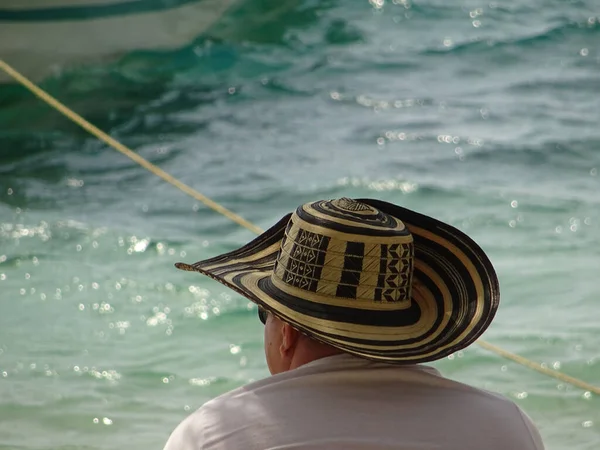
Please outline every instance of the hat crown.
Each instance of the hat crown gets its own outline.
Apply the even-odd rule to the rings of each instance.
[[[410,306],[414,251],[412,235],[400,220],[369,205],[347,198],[309,203],[299,207],[289,220],[276,261],[271,281],[282,291],[310,301],[330,303],[351,301],[368,303],[372,307],[392,303],[401,308]]]

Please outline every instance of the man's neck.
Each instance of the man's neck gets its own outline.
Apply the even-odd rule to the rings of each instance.
[[[317,343],[313,341],[308,345],[299,345],[297,348],[291,361],[289,370],[291,370],[314,361],[335,355],[344,353],[343,351],[328,345]]]

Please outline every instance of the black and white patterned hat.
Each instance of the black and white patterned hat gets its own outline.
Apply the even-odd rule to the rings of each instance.
[[[383,201],[368,199],[342,199],[305,204],[283,218],[274,226],[240,249],[190,265],[181,263],[175,265],[180,269],[200,272],[228,286],[307,335],[350,353],[373,360],[401,364],[424,362],[439,359],[467,346],[483,333],[493,319],[499,303],[499,285],[492,264],[479,246],[458,229],[432,218]]]

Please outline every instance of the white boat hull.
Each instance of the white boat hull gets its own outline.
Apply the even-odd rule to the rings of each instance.
[[[173,49],[186,45],[216,22],[237,0],[195,0],[174,8],[93,18],[76,18],[56,20],[28,20],[22,16],[12,21],[10,15],[3,21],[1,11],[32,12],[31,8],[65,7],[102,5],[102,0],[0,0],[0,57],[27,76],[38,81],[64,68],[99,61],[117,58],[130,51],[140,49]],[[9,81],[4,73],[0,73],[0,82]],[[111,7],[119,3],[111,0]],[[23,7],[23,3],[27,4],[29,10]],[[147,0],[136,0],[141,4]]]

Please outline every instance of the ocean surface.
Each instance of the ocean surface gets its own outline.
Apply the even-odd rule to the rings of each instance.
[[[447,221],[468,233],[489,253],[501,280],[502,302],[497,318],[483,337],[491,343],[591,383],[600,385],[600,34],[600,4],[594,0],[390,1],[294,0],[272,9],[264,2],[252,1],[182,49],[159,52],[132,52],[117,60],[64,71],[43,81],[44,88],[105,131],[174,176],[264,229],[305,201],[344,196],[381,198]],[[83,131],[15,84],[0,86],[0,449],[160,449],[176,424],[207,400],[267,374],[256,308],[237,294],[199,275],[176,271],[174,262],[192,262],[242,246],[254,235],[174,188]],[[600,397],[527,369],[475,345],[433,365],[449,377],[506,395],[518,403],[537,423],[549,450],[595,450],[600,448]]]

